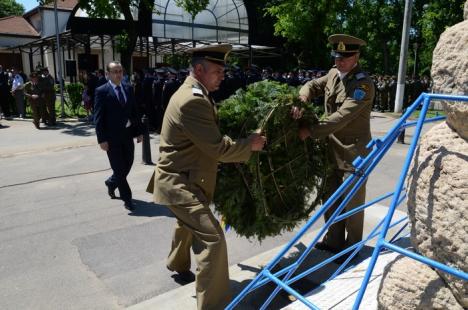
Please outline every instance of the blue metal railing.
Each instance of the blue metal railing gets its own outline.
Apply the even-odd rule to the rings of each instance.
[[[353,163],[356,171],[343,182],[333,195],[331,195],[318,211],[313,215],[292,239],[276,256],[233,300],[225,309],[233,309],[250,293],[268,283],[274,282],[276,287],[263,304],[260,309],[266,309],[282,288],[311,309],[319,308],[291,287],[293,283],[300,280],[311,273],[323,267],[347,253],[352,253],[328,280],[332,279],[340,273],[369,240],[378,237],[375,247],[359,291],[352,309],[358,309],[363,297],[379,255],[384,248],[404,255],[468,281],[468,274],[407,250],[392,243],[407,225],[407,217],[392,222],[393,217],[396,207],[402,203],[406,196],[403,185],[419,139],[423,124],[441,120],[446,117],[442,116],[426,119],[426,114],[431,100],[463,101],[468,102],[468,96],[457,96],[422,93],[406,111],[387,134],[382,139],[374,139],[366,146],[372,151],[364,158],[358,157]],[[355,244],[291,278],[294,273],[304,261],[317,243],[331,225],[359,212],[390,196],[392,197],[391,203],[386,215],[361,242]],[[383,195],[359,207],[345,213],[341,214],[346,205],[359,189],[395,141],[402,130],[412,126],[416,126],[412,141],[410,145],[404,165],[394,191]],[[322,227],[301,255],[290,265],[274,273],[272,271],[285,255],[340,197],[346,194],[340,204],[329,219]],[[403,223],[404,224],[390,240],[389,242],[385,240],[389,229]],[[419,120],[412,122],[407,122],[408,117],[422,105]]]

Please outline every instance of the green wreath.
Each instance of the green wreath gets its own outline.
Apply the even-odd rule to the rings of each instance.
[[[259,240],[291,230],[301,221],[307,218],[312,210],[321,202],[328,168],[327,147],[323,141],[308,139],[302,142],[298,137],[298,129],[301,124],[291,118],[290,113],[292,105],[302,106],[305,110],[303,120],[316,122],[318,109],[300,102],[297,89],[273,81],[262,81],[248,86],[246,91],[240,90],[222,103],[218,111],[221,132],[233,138],[244,137],[260,128],[267,138],[267,143],[263,151],[254,153],[248,162],[243,164],[220,164],[214,201],[216,210],[221,214],[226,225],[233,227],[237,233],[248,238],[255,237]]]

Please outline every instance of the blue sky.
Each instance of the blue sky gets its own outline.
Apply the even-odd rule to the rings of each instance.
[[[26,12],[27,11],[28,11],[37,6],[38,6],[38,1],[36,0],[16,0],[16,2],[22,4],[24,7]]]

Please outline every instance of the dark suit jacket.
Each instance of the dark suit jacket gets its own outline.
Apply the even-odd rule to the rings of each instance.
[[[143,129],[141,121],[138,116],[134,95],[132,87],[122,82],[122,84],[127,100],[126,104],[123,107],[119,102],[115,93],[109,82],[95,89],[95,118],[96,132],[98,143],[107,142],[114,142],[123,141],[128,135],[128,129],[126,128],[127,120],[130,120],[131,124],[130,129],[133,137],[143,134]]]

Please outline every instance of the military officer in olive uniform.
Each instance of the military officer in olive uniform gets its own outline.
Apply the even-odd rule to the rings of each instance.
[[[318,124],[301,128],[299,132],[300,139],[313,138],[327,138],[330,146],[334,163],[334,170],[327,181],[328,189],[327,195],[330,196],[354,170],[352,163],[357,156],[365,156],[369,152],[366,148],[366,144],[371,140],[370,123],[370,116],[375,93],[373,81],[366,73],[362,72],[358,63],[360,47],[366,42],[358,38],[342,34],[337,34],[329,37],[329,41],[333,47],[332,54],[336,65],[324,76],[306,83],[300,90],[300,99],[305,102],[321,95],[325,96],[325,102],[326,118]],[[317,248],[333,252],[337,252],[362,240],[364,213],[360,212],[348,218],[331,226],[322,242],[317,244]],[[365,202],[365,183],[355,195],[345,208],[348,211],[361,205]],[[325,219],[328,220],[340,203],[339,199],[325,214]],[[302,117],[302,111],[297,107],[293,107],[292,115],[295,119]]]
[[[24,89],[24,93],[28,103],[31,107],[34,126],[38,129],[40,129],[40,119],[42,115],[43,107],[44,104],[43,99],[43,91],[39,83],[39,77],[36,72],[32,72],[29,76],[31,80],[25,84]]]
[[[197,264],[196,283],[197,309],[223,309],[230,301],[227,249],[224,233],[208,206],[213,198],[216,180],[218,162],[243,162],[248,160],[254,151],[260,151],[264,146],[265,138],[259,134],[252,134],[245,139],[233,140],[226,136],[222,136],[219,130],[216,107],[209,93],[217,90],[224,76],[225,60],[232,46],[224,44],[192,49],[192,66],[190,74],[171,98],[164,116],[160,138],[160,158],[155,169],[154,186],[154,202],[168,206],[177,218],[172,244],[167,263],[168,269],[182,274],[189,272],[191,266],[190,255],[190,247],[193,250]]]

